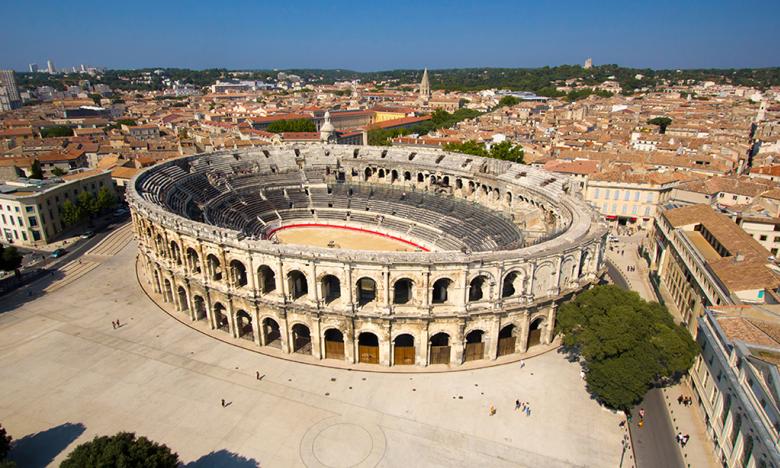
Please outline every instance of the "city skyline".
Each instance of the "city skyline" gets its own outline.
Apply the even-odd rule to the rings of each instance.
[[[18,18],[0,30],[0,40],[13,46],[0,51],[0,65],[26,72],[30,63],[44,63],[48,58],[66,69],[83,64],[119,69],[166,67],[187,68],[269,69],[314,68],[372,71],[427,67],[431,69],[483,67],[528,68],[580,63],[592,56],[595,65],[613,63],[632,68],[674,69],[679,68],[754,68],[780,65],[780,49],[771,31],[777,30],[780,5],[755,1],[744,4],[723,0],[709,3],[695,2],[683,5],[663,1],[640,7],[616,2],[566,2],[555,10],[546,5],[498,1],[476,4],[460,2],[446,6],[438,1],[424,4],[396,3],[394,9],[339,1],[324,6],[306,1],[291,5],[233,4],[216,8],[203,1],[184,11],[173,5],[154,4],[154,16],[149,17],[142,1],[134,10],[118,12],[117,7],[84,1],[74,8],[47,1],[33,12],[31,5],[13,3],[7,7],[8,16]],[[750,22],[750,29],[733,27]],[[33,33],[38,39],[27,40]]]

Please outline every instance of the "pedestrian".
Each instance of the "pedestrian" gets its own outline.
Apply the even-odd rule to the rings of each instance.
[[[531,410],[530,406],[527,406],[526,409],[526,416],[529,417],[531,416]]]
[[[496,411],[495,407],[491,404],[489,410],[489,415],[491,416],[495,415]]]
[[[645,411],[644,408],[640,408],[639,413],[640,419],[644,419],[645,415]]]
[[[516,411],[520,409],[521,405],[520,401],[518,400],[516,400],[515,405],[515,409]]]
[[[256,371],[256,380],[260,380],[260,375],[259,371]]]
[[[685,399],[683,396],[684,395],[680,395],[677,400],[678,402],[678,404],[682,404]]]
[[[581,370],[580,372],[580,376],[582,380],[585,380],[586,375],[585,374],[584,370]]]
[[[222,400],[221,398],[221,404],[223,408],[227,405],[226,404],[224,397]]]
[[[114,321],[112,321],[112,325],[113,329],[116,329],[116,322]]]
[[[682,447],[685,447],[687,444],[690,436],[687,434],[683,436],[681,441],[682,445]]]
[[[121,326],[120,321],[118,318],[116,321],[117,328],[120,328]]]
[[[644,420],[642,419],[640,419],[638,423],[638,427],[641,428],[643,428],[644,424]]]
[[[679,444],[683,443],[682,442],[683,437],[681,432],[678,432],[675,437],[676,437],[676,442]]]
[[[520,367],[521,369],[525,367],[525,362],[522,358],[520,362]]]

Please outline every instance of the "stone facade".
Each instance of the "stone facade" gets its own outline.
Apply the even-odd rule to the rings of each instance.
[[[437,169],[387,156],[387,150],[375,148],[358,152],[337,146],[317,145],[308,150],[328,153],[333,169],[345,169],[346,177],[373,184],[403,184],[411,190],[441,190],[440,184],[431,184],[431,178],[454,181],[448,193],[500,211],[513,218],[537,207],[551,234],[512,250],[481,252],[374,252],[275,244],[172,214],[165,207],[142,196],[146,175],[166,168],[165,163],[137,176],[128,195],[144,276],[155,291],[193,321],[201,320],[237,339],[247,339],[259,346],[274,346],[287,353],[309,354],[315,359],[340,359],[349,363],[364,362],[386,365],[458,364],[476,359],[493,360],[502,355],[526,352],[533,344],[552,342],[557,304],[597,281],[603,271],[606,229],[586,203],[568,194],[564,183],[550,184],[549,173],[511,163],[500,170],[485,170],[485,164],[502,163],[426,149],[436,159],[445,154],[449,159],[475,162],[472,171]]]

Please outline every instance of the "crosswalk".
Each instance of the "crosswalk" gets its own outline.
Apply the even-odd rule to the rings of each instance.
[[[115,231],[102,240],[90,250],[86,252],[87,255],[106,256],[112,256],[118,253],[133,237],[133,232],[129,223]]]

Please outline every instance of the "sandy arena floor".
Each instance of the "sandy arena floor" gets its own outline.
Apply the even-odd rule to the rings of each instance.
[[[322,227],[293,227],[276,232],[274,235],[281,243],[290,244],[308,245],[318,247],[328,247],[331,241],[335,243],[335,247],[348,249],[378,251],[418,251],[416,247],[397,240],[366,232],[352,231],[343,229]]]

